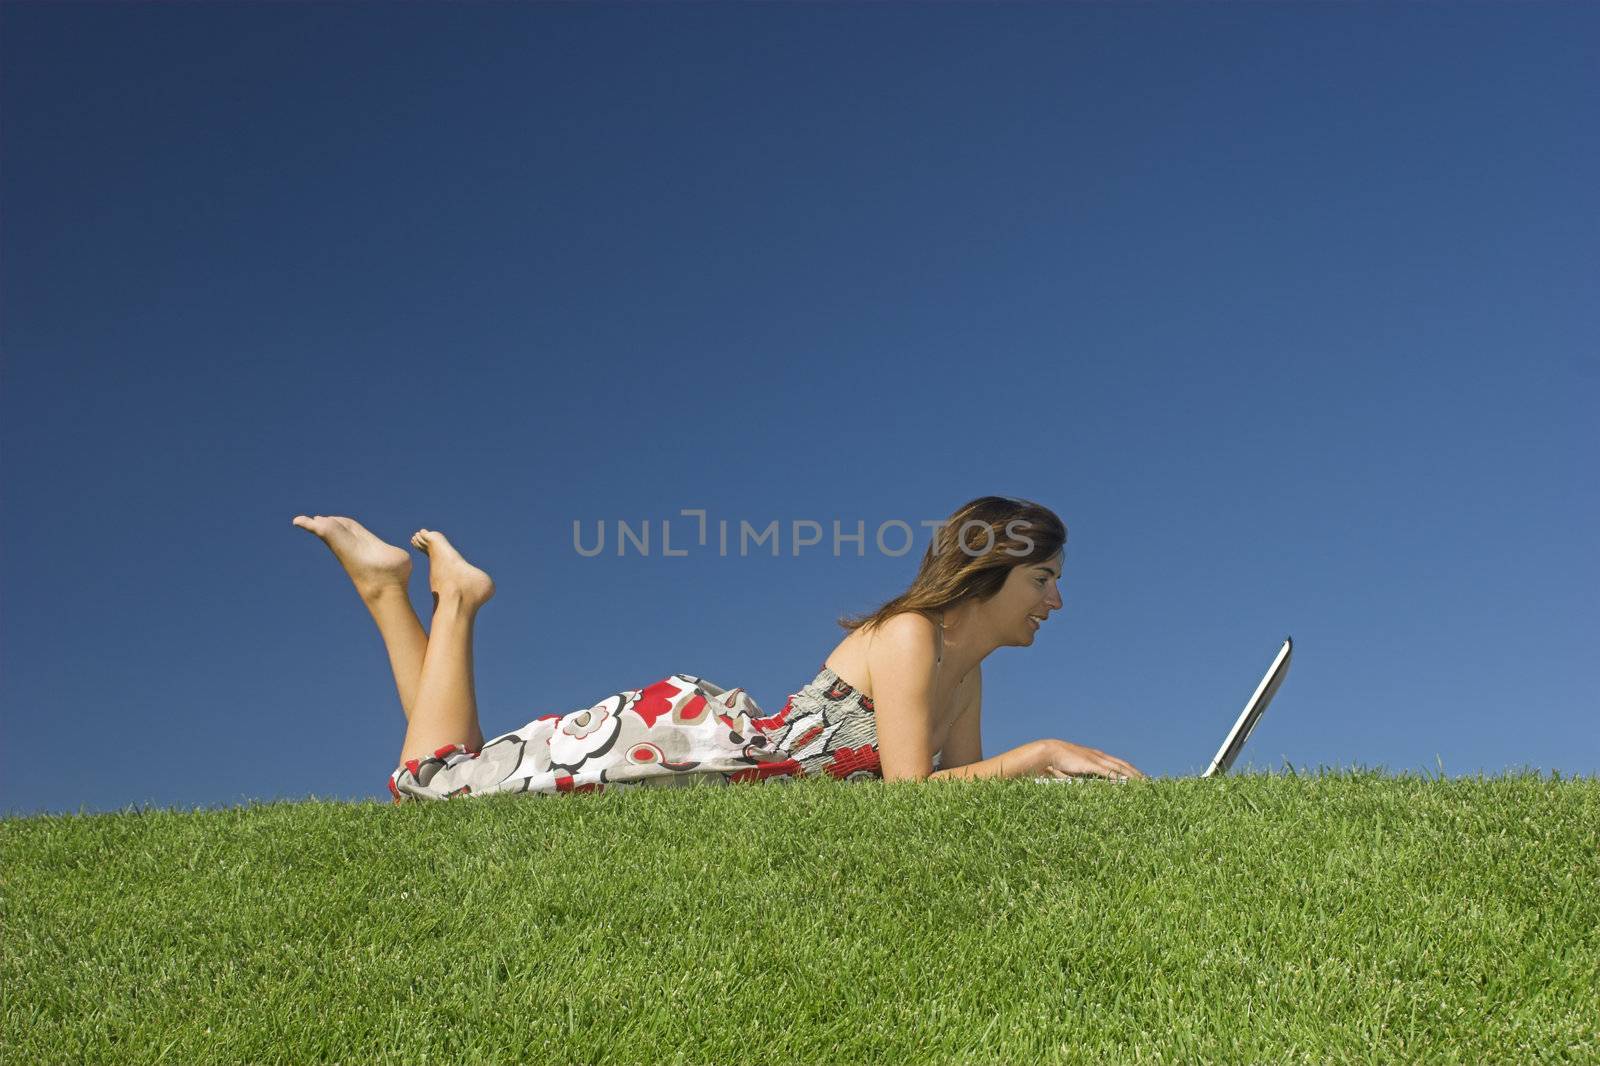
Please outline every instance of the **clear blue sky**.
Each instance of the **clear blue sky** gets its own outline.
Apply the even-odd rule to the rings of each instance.
[[[478,698],[490,735],[681,670],[749,690],[770,712],[807,681],[841,635],[835,616],[874,607],[910,582],[927,534],[901,559],[877,553],[871,534],[882,522],[934,520],[986,492],[1025,496],[1054,507],[1069,526],[1064,609],[1027,649],[1001,649],[985,665],[985,753],[1049,735],[1102,747],[1157,775],[1200,772],[1286,633],[1297,640],[1294,668],[1242,763],[1449,772],[1600,771],[1596,457],[1600,354],[1600,8],[1528,5],[913,6],[6,5],[0,14],[3,468],[0,538],[0,808],[11,812],[383,795],[403,722],[377,632],[330,553],[289,521],[297,513],[352,514],[398,544],[420,525],[443,530],[499,583],[477,626]],[[693,507],[730,523],[783,524],[782,555],[722,556],[693,544]],[[580,557],[572,522],[655,526],[652,555]],[[832,520],[868,530],[866,556],[832,555]],[[824,543],[792,555],[792,521],[828,529]],[[661,556],[660,522],[689,555]],[[413,600],[429,603],[420,555]]]

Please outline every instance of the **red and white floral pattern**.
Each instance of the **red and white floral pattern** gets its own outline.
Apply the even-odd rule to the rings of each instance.
[[[825,667],[812,682],[790,697],[778,714],[768,716],[742,688],[729,690],[689,674],[676,674],[645,687],[612,695],[589,707],[562,715],[545,715],[470,752],[459,745],[444,746],[427,758],[410,760],[390,775],[389,788],[396,802],[509,792],[545,794],[600,791],[628,786],[671,787],[691,784],[793,779],[824,774],[846,781],[880,777],[873,703]]]

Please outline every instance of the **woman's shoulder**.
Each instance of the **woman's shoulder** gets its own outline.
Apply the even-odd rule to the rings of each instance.
[[[901,640],[913,637],[931,636],[937,628],[937,623],[924,612],[913,610],[905,610],[896,613],[876,623],[868,623],[862,626],[862,632],[880,639],[887,637]]]
[[[875,659],[880,651],[887,652],[898,659],[910,658],[913,662],[921,659],[925,653],[930,666],[935,660],[937,653],[938,623],[919,611],[904,611],[896,614],[882,621],[866,634],[870,639],[871,654]]]
[[[878,678],[889,677],[891,682],[930,683],[939,661],[940,642],[937,624],[919,611],[905,611],[876,622],[866,623],[851,631],[826,660],[824,666],[861,692],[875,698],[878,694]]]

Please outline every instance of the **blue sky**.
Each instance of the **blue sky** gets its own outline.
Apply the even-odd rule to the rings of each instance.
[[[1002,648],[985,663],[985,754],[1048,735],[1101,747],[1156,775],[1200,772],[1286,633],[1297,641],[1292,672],[1241,761],[1258,769],[1358,765],[1427,772],[1599,771],[1595,415],[1600,394],[1599,9],[1532,5],[923,6],[7,5],[0,14],[0,405],[0,749],[0,809],[15,812],[383,795],[404,725],[378,634],[331,554],[289,521],[297,513],[351,514],[397,544],[422,525],[443,530],[499,584],[477,625],[477,696],[488,735],[681,671],[747,689],[771,712],[809,679],[841,635],[836,616],[875,607],[909,583],[928,534],[900,559],[873,547],[880,523],[935,521],[978,494],[1022,495],[1053,507],[1069,526],[1063,610],[1027,649]],[[670,524],[685,557],[576,553],[572,524]],[[684,508],[785,530],[779,558],[698,549]],[[794,521],[867,529],[866,554],[791,546]],[[425,563],[419,555],[412,596],[426,617]]]

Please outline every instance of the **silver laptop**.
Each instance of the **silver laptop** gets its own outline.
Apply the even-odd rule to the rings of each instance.
[[[1219,748],[1209,767],[1202,776],[1209,777],[1226,773],[1231,767],[1286,676],[1292,653],[1292,638],[1287,636],[1272,662]],[[1071,782],[1107,779],[1092,777],[1046,777],[1033,778],[1036,782]]]
[[[1292,638],[1287,636],[1271,664],[1220,747],[1203,777],[1223,774],[1230,769],[1254,728],[1286,676],[1292,653]]]

